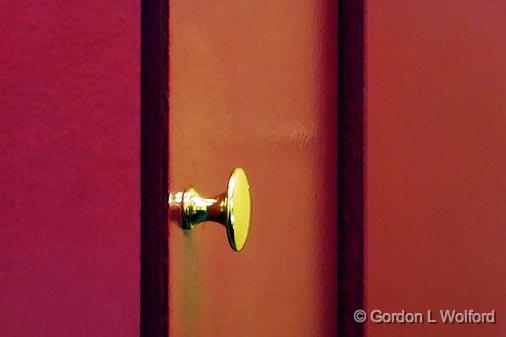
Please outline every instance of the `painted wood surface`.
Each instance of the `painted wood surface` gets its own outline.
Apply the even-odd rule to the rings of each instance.
[[[337,153],[336,149],[337,89],[337,3],[333,1],[291,0],[265,2],[245,1],[171,1],[169,8],[169,177],[170,191],[179,191],[191,184],[203,193],[213,195],[224,191],[229,172],[234,166],[243,167],[250,178],[253,201],[253,219],[249,241],[240,253],[233,252],[228,245],[224,227],[211,223],[201,224],[189,233],[184,233],[176,222],[169,223],[169,336],[239,336],[335,336],[337,329],[337,207]]]
[[[0,335],[9,337],[26,336],[139,336],[139,305],[140,155],[139,151],[140,85],[140,30],[138,1],[43,1],[3,1],[0,7],[0,101],[1,130],[0,135],[0,274]]]
[[[504,336],[506,308],[506,248],[504,244],[506,216],[506,60],[506,4],[501,1],[367,1],[367,87],[367,305],[369,309],[423,311],[431,309],[438,315],[440,309],[496,311],[497,321],[496,325],[428,324],[423,325],[401,324],[368,324],[368,334],[375,337],[388,336]]]

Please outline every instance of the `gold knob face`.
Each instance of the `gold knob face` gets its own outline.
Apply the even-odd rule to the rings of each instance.
[[[227,193],[227,219],[226,223],[227,233],[230,245],[234,250],[239,251],[244,247],[249,233],[251,222],[251,194],[249,184],[245,172],[240,168],[235,168],[231,174],[229,179]]]
[[[212,221],[220,223],[225,226],[229,243],[232,249],[236,251],[242,250],[247,240],[251,224],[251,195],[249,183],[246,175],[243,169],[239,168],[235,168],[230,175],[226,191],[216,197],[212,198],[205,197],[201,195],[192,187],[187,188],[184,192],[176,194],[175,198],[169,197],[169,202],[173,206],[180,207],[181,213],[181,224],[184,229],[192,229],[198,224],[205,221]]]

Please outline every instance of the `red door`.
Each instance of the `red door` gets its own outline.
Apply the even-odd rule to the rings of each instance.
[[[34,1],[3,1],[0,12],[0,111],[1,116],[0,149],[0,286],[0,335],[5,336],[139,336],[139,308],[140,158],[139,154],[140,66],[139,50],[140,44],[139,5],[138,1],[96,1],[74,2]]]
[[[439,324],[368,324],[369,336],[505,336],[506,294],[505,232],[506,214],[506,59],[506,4],[502,1],[368,1],[366,18],[367,78],[367,209],[367,308],[391,312],[432,310]],[[442,324],[439,310],[487,312],[495,310],[497,324]]]
[[[181,191],[191,185],[207,195],[217,195],[225,191],[229,173],[233,167],[242,167],[248,176],[252,195],[252,223],[249,237],[243,250],[238,253],[230,249],[223,226],[207,222],[184,232],[178,218],[169,223],[169,336],[280,336],[336,336],[337,332],[337,232],[336,191],[337,47],[337,3],[333,1],[289,1],[267,2],[209,1],[169,1],[169,187],[172,192]]]
[[[351,320],[360,303],[369,315],[373,309],[387,313],[450,310],[495,311],[496,324],[438,324],[381,324],[370,321],[365,325],[368,336],[503,336],[505,328],[501,317],[506,312],[504,247],[506,146],[505,6],[500,2],[439,2],[367,1],[341,1],[341,57],[341,87],[337,89],[337,2],[329,1],[142,1],[142,21],[139,1],[88,2],[13,1],[2,4],[0,14],[0,106],[2,118],[0,180],[0,333],[9,336],[335,336],[338,329],[336,317],[339,308],[340,331],[359,337],[364,326]],[[177,217],[168,221],[167,193],[180,191],[191,184],[209,196],[224,192],[231,168],[243,167],[250,181],[253,200],[251,232],[243,252],[231,251],[224,227],[208,222],[186,232]],[[339,124],[339,144],[357,141],[337,157],[336,90],[344,94],[340,115],[359,123]],[[339,242],[343,260],[336,262],[337,217],[340,221]],[[338,171],[341,201],[336,209]]]

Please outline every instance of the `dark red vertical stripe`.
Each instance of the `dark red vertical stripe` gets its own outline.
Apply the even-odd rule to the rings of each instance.
[[[167,264],[168,248],[167,210],[168,126],[168,6],[167,0],[141,0],[141,7],[141,314],[140,331],[142,337],[167,336],[167,302],[168,268]]]
[[[338,329],[340,337],[357,337],[364,336],[364,326],[355,322],[353,318],[353,312],[358,309],[363,309],[365,300],[364,288],[364,187],[365,145],[364,132],[365,118],[364,90],[365,86],[364,67],[364,0],[340,0],[339,5],[339,30],[338,35],[339,61],[338,75],[339,79],[338,112],[338,252],[338,312],[339,322]]]

